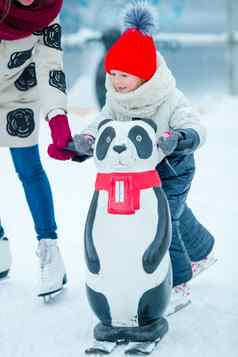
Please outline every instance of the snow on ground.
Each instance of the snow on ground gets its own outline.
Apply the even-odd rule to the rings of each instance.
[[[92,160],[81,164],[70,162],[60,162],[52,160],[45,154],[49,137],[47,125],[42,123],[41,142],[42,159],[52,185],[54,196],[61,248],[67,268],[69,282],[63,294],[52,304],[46,305],[36,296],[37,278],[37,259],[35,255],[36,242],[31,220],[20,183],[16,177],[7,149],[1,149],[0,164],[1,178],[0,195],[1,199],[0,215],[5,227],[7,235],[11,240],[13,263],[10,279],[0,283],[0,357],[80,357],[84,355],[84,350],[90,341],[95,320],[87,303],[84,286],[84,271],[83,236],[84,224],[94,184],[95,170]],[[208,271],[195,280],[191,282],[193,302],[187,309],[170,318],[170,331],[154,354],[163,357],[167,356],[182,357],[225,357],[236,357],[238,352],[237,332],[238,310],[237,268],[236,261],[238,242],[235,223],[238,217],[237,199],[238,195],[237,183],[238,177],[237,159],[238,149],[237,135],[238,127],[237,115],[238,111],[238,98],[222,97],[211,97],[196,104],[204,115],[204,122],[207,127],[208,135],[207,143],[197,154],[197,173],[190,196],[190,204],[199,218],[216,238],[216,246],[219,262]],[[80,131],[90,119],[95,111],[95,99],[90,94],[90,82],[83,78],[72,91],[71,110],[70,116],[74,134]],[[121,354],[115,351],[114,357]]]

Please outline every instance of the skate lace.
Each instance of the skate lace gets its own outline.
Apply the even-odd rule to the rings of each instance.
[[[192,272],[195,273],[199,270],[201,264],[198,262],[192,262]]]
[[[39,242],[36,252],[36,255],[39,257],[40,261],[40,265],[41,269],[45,269],[47,266],[51,264],[53,257],[53,248],[54,248],[53,244],[46,242],[43,240]]]

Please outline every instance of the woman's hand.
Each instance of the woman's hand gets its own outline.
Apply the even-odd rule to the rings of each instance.
[[[68,151],[64,151],[64,150],[68,145],[68,144],[72,139],[72,137],[68,122],[68,117],[64,114],[59,114],[61,115],[56,115],[56,116],[49,120],[49,126],[51,131],[51,135],[53,143],[48,146],[48,152],[49,156],[55,159],[60,160],[68,160],[75,156],[75,153]]]

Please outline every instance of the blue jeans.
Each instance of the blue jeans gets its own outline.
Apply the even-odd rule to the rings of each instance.
[[[53,201],[52,194],[49,182],[40,160],[38,144],[30,147],[22,148],[10,148],[10,151],[16,172],[17,172],[18,176],[22,183],[29,208],[33,219],[38,240],[43,239],[56,239],[57,237],[56,229],[57,229],[55,221]],[[4,234],[3,228],[0,223],[0,239]]]

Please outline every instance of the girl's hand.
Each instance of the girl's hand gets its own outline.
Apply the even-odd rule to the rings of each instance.
[[[92,135],[86,134],[77,134],[79,135],[75,135],[73,139],[76,151],[80,154],[83,155],[87,155],[92,156],[93,154],[93,150],[95,139]]]
[[[162,150],[165,155],[166,156],[167,156],[173,153],[177,155],[187,155],[192,153],[196,150],[200,143],[200,139],[199,135],[195,130],[190,128],[185,128],[187,129],[182,129],[164,132],[162,136],[160,137],[159,138],[158,143],[158,147]]]
[[[179,142],[182,138],[182,134],[178,131],[165,131],[162,136],[159,137],[158,142],[158,147],[161,149],[165,156],[167,156],[174,152],[174,151],[177,147]]]

